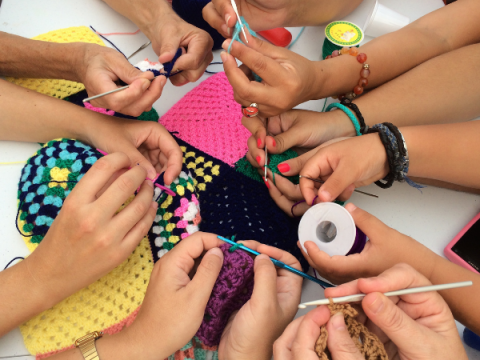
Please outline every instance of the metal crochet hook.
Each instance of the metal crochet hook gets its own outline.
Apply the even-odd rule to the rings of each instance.
[[[235,13],[237,17],[237,21],[238,21],[241,28],[241,30],[244,36],[246,42],[248,45],[248,41],[245,30],[244,31],[244,26],[242,22],[239,14],[238,9],[236,5],[235,0],[231,0],[231,3]]]
[[[425,292],[445,290],[450,289],[470,286],[473,285],[472,281],[465,281],[463,282],[459,282],[436,285],[426,286],[406,289],[388,292],[384,293],[385,296],[397,296]],[[344,296],[342,297],[332,298],[333,303],[338,303],[357,302],[362,300],[367,294],[356,294],[354,295]],[[323,299],[304,303],[298,305],[298,309],[304,309],[308,306],[327,305],[330,303],[329,299]]]
[[[323,180],[311,178],[303,175],[299,175],[299,178],[305,178],[318,183],[322,184],[326,183]],[[379,198],[379,196],[373,194],[358,190],[355,189],[354,192],[355,192],[369,196],[377,198]]]
[[[270,257],[270,258],[274,265],[280,268],[285,269],[302,277],[309,280],[319,284],[324,287],[330,287],[335,286],[319,279],[317,279],[307,274],[288,265],[280,261]],[[235,246],[239,246],[240,249],[255,255],[260,255],[260,253],[241,244],[235,242],[231,240],[225,238],[221,236],[216,236],[221,240]]]
[[[144,44],[129,56],[127,57],[127,61],[128,60],[139,52],[147,47],[151,44],[151,41],[148,41],[148,42]]]

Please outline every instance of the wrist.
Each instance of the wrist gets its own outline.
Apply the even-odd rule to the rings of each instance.
[[[334,124],[333,127],[335,130],[335,136],[331,139],[342,137],[356,137],[356,132],[355,127],[350,119],[343,111],[339,109],[332,110],[327,113],[331,118],[332,123]]]
[[[154,7],[154,11],[150,11],[150,7],[140,10],[137,14],[136,19],[132,19],[142,32],[153,42],[158,33],[158,29],[162,26],[167,22],[174,20],[180,20],[179,16],[173,10],[171,6],[167,1],[163,0],[157,0],[156,5]]]

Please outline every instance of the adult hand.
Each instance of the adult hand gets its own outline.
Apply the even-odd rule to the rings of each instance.
[[[140,356],[143,360],[165,359],[186,344],[195,334],[200,326],[203,319],[206,306],[223,263],[223,253],[218,247],[223,243],[213,234],[197,232],[183,240],[176,247],[166,254],[155,264],[143,303],[137,317],[132,325],[121,332],[105,339],[111,343],[116,341],[117,350],[122,356],[111,358],[134,358]],[[201,257],[206,252],[192,278],[188,275],[194,270],[195,260]],[[100,344],[99,351],[102,349]]]
[[[243,106],[248,106],[252,103],[258,104],[260,115],[265,117],[278,115],[308,100],[322,98],[322,87],[326,79],[322,67],[322,62],[313,62],[289,50],[272,45],[248,34],[248,46],[235,41],[231,47],[231,53],[222,52],[221,56],[224,66],[225,73],[234,90],[235,100]],[[252,75],[252,71],[262,78],[262,83],[254,81]],[[225,51],[232,40],[228,39],[222,45]],[[235,58],[244,64],[239,68]]]
[[[318,270],[320,274],[336,284],[345,282],[362,277],[369,277],[376,276],[398,263],[406,263],[413,267],[422,274],[431,274],[437,260],[438,256],[425,246],[413,239],[389,227],[372,215],[357,207],[350,202],[344,207],[352,216],[356,226],[366,234],[369,239],[361,253],[347,256],[330,256],[317,248],[315,243],[308,241],[304,244],[307,253],[305,253],[300,245],[303,254],[311,266]]]
[[[130,87],[120,92],[104,96],[91,101],[92,106],[110,109],[127,115],[138,116],[145,111],[149,111],[152,107],[153,103],[161,96],[163,88],[166,83],[166,78],[161,76],[153,80],[154,76],[153,72],[143,72],[137,69],[132,65],[128,61],[122,54],[114,50],[92,44],[86,44],[81,47],[82,51],[78,61],[78,80],[84,84],[89,97],[113,90],[119,87],[115,82],[121,80],[130,85]]]
[[[129,170],[130,160],[124,153],[114,153],[98,160],[78,183],[65,200],[61,210],[44,238],[37,248],[24,262],[41,290],[37,295],[51,306],[97,280],[121,263],[129,256],[151,227],[158,206],[156,202],[152,202],[153,184],[145,179],[147,174],[143,167],[136,166]],[[120,208],[140,186],[139,191],[135,197],[121,212],[117,213]]]
[[[158,123],[114,118],[108,116],[104,116],[102,121],[96,121],[96,127],[88,131],[88,135],[87,142],[108,153],[119,151],[123,152],[130,158],[130,166],[134,167],[135,165],[139,164],[147,170],[149,179],[155,178],[157,173],[165,172],[164,179],[167,186],[179,175],[182,165],[182,153],[180,148],[174,139],[164,127]]]
[[[298,260],[290,254],[282,250],[252,241],[245,241],[243,244],[263,254],[255,257],[254,272],[254,288],[251,299],[236,313],[232,315],[222,335],[219,347],[219,359],[263,359],[267,360],[271,358],[273,343],[292,319],[296,313],[301,294],[302,278],[284,269],[276,269],[268,256],[279,260],[297,269],[302,270]]]

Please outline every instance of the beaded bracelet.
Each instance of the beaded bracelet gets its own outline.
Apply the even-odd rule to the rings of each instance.
[[[368,127],[365,123],[365,121],[357,105],[353,103],[352,102],[352,101],[346,98],[342,98],[341,103],[342,105],[346,106],[355,112],[357,118],[360,125],[360,131],[362,134],[366,134]]]
[[[348,54],[352,56],[356,56],[357,61],[362,64],[362,68],[360,72],[360,79],[357,84],[352,91],[338,96],[338,99],[341,100],[345,98],[352,100],[363,93],[364,89],[368,84],[368,77],[370,73],[369,65],[365,62],[367,59],[367,55],[363,53],[358,53],[358,49],[355,47],[347,48],[349,47],[345,47],[339,50],[334,50],[331,55],[327,56],[325,60],[332,58],[342,55]]]
[[[326,108],[326,112],[330,111],[333,108],[337,108],[343,111],[349,118],[352,122],[357,136],[362,136],[361,127],[358,121],[358,120],[353,113],[349,108],[339,103],[332,103]]]

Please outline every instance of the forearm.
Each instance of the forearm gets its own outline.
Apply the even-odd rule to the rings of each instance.
[[[317,0],[306,0],[302,1],[293,1],[292,17],[290,18],[284,26],[294,27],[305,26],[315,26],[324,24],[334,20],[341,19],[356,9],[363,0],[338,0],[334,1],[326,0],[321,1]]]
[[[461,47],[480,42],[480,30],[477,24],[480,13],[480,2],[473,0],[462,0],[426,15],[398,31],[377,38],[360,47],[359,51],[367,55],[367,62],[370,66],[371,70],[366,89],[374,88],[402,74],[420,64],[432,58]],[[322,80],[318,85],[320,94],[324,96],[350,92],[359,80],[360,65],[354,57],[349,55],[345,55],[324,61],[317,62],[317,78]],[[438,72],[435,76],[440,77]],[[324,74],[329,74],[326,78]]]
[[[66,79],[66,80],[79,81],[77,73],[78,63],[82,58],[82,52],[84,44],[78,43],[62,44],[28,39],[0,31],[0,42],[2,49],[0,53],[0,75],[5,76],[41,78]]]

